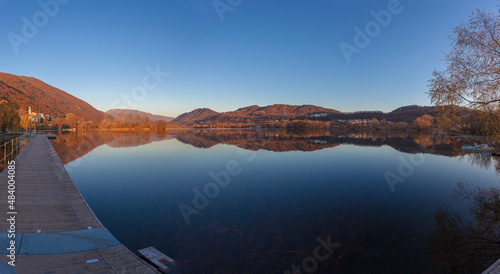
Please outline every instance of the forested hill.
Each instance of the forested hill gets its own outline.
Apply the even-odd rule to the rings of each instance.
[[[16,102],[19,106],[19,112],[22,116],[28,113],[28,108],[31,107],[32,112],[45,114],[55,118],[60,118],[65,117],[67,113],[72,113],[85,120],[100,120],[104,117],[105,113],[98,110],[86,102],[64,91],[47,84],[35,78],[15,75],[6,73],[0,73],[0,101],[7,102]]]

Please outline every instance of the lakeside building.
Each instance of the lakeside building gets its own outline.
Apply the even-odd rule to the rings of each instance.
[[[308,116],[311,118],[319,118],[326,117],[329,115],[326,113],[315,113],[317,114],[312,114]]]
[[[33,121],[38,123],[42,123],[45,121],[53,121],[53,119],[51,116],[40,113],[36,113],[31,111],[31,107],[29,107],[28,113],[28,117],[30,117],[32,122]]]

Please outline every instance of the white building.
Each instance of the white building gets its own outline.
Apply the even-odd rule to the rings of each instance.
[[[29,107],[29,110],[28,117],[30,117],[33,122],[41,123],[45,120],[47,121],[51,121],[54,119],[48,115],[45,115],[41,113],[35,113],[31,111],[31,107]]]

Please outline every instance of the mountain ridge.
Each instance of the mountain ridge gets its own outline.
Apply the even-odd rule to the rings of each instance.
[[[203,119],[219,114],[219,112],[214,111],[208,108],[198,108],[188,112],[184,113],[180,115],[170,122],[173,122],[171,123],[182,124],[189,123],[190,121]]]
[[[19,76],[12,74],[0,72],[0,101],[14,102],[18,103],[20,115],[26,115],[30,106],[33,112],[45,114],[55,118],[60,118],[65,117],[67,113],[72,113],[87,120],[91,120],[98,121],[105,117],[105,113],[96,109],[88,103],[62,90],[52,86],[34,77],[23,76]]]
[[[311,105],[300,105],[274,104],[273,105],[263,106],[253,105],[240,108],[234,111],[223,112],[221,113],[205,108],[199,108],[192,111],[180,115],[172,121],[174,123],[188,125],[206,125],[221,124],[225,123],[230,124],[238,124],[261,123],[269,120],[286,118],[289,119],[294,119],[303,116],[315,113],[342,113],[337,110]]]
[[[106,111],[106,115],[107,114],[115,118],[116,118],[120,115],[124,115],[129,114],[138,115],[142,116],[145,115],[149,118],[151,122],[162,121],[170,122],[171,121],[176,118],[159,115],[156,115],[151,113],[137,110],[127,109],[113,109]]]
[[[62,90],[52,86],[36,78],[27,76],[19,76],[12,74],[0,72],[0,101],[15,102],[19,104],[19,111],[20,115],[28,114],[28,107],[32,106],[32,112],[41,113],[57,118],[64,118],[69,112],[88,120],[100,121],[105,117],[115,117],[121,113],[127,113],[145,115],[152,121],[161,120],[183,126],[194,126],[241,125],[245,126],[252,125],[262,125],[279,121],[284,121],[298,119],[306,119],[330,121],[337,119],[367,119],[376,118],[380,120],[385,118],[389,121],[405,121],[410,122],[424,114],[428,114],[435,117],[439,114],[436,107],[411,105],[400,107],[389,112],[373,111],[364,111],[349,113],[343,113],[337,110],[308,104],[300,105],[276,104],[266,106],[252,105],[239,108],[233,111],[218,112],[208,108],[198,108],[180,115],[174,118],[137,110],[123,109],[113,109],[103,112],[96,109],[88,103]],[[312,117],[311,114],[324,114],[319,117]],[[462,111],[467,110],[461,107]]]

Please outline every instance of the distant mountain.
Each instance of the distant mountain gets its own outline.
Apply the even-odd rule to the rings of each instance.
[[[409,120],[413,121],[417,118],[425,114],[435,117],[438,115],[438,111],[436,107],[434,106],[422,106],[412,105],[410,106],[406,106],[398,108],[387,114],[390,118],[390,119],[401,120]]]
[[[435,117],[439,116],[440,112],[439,108],[432,106],[425,106],[409,105],[411,106],[406,106],[398,108],[388,113],[387,114],[387,121],[404,121],[411,122],[425,114]],[[466,107],[454,106],[454,108],[458,116],[464,116],[470,113],[472,110]],[[450,110],[451,106],[445,106],[444,109],[446,110]]]
[[[220,113],[207,108],[199,108],[187,113],[185,113],[180,115],[172,121],[172,123],[181,124],[193,124],[197,122],[198,121],[203,120],[209,117],[210,117],[214,116]]]
[[[28,114],[28,107],[32,107],[32,112],[41,113],[57,118],[63,118],[67,113],[72,113],[85,120],[91,120],[98,121],[107,116],[118,117],[124,117],[124,115],[131,114],[137,117],[145,115],[153,122],[161,120],[183,126],[218,126],[235,125],[239,126],[262,125],[278,121],[282,122],[287,120],[304,119],[330,121],[340,119],[369,119],[376,118],[380,120],[413,122],[417,117],[427,114],[436,117],[439,112],[434,106],[420,106],[414,105],[401,107],[388,113],[384,113],[380,111],[366,111],[350,113],[342,113],[336,110],[312,105],[296,105],[276,104],[263,107],[256,105],[245,107],[232,111],[220,113],[207,108],[200,108],[181,115],[174,119],[170,117],[162,116],[136,110],[122,109],[116,109],[110,110],[106,113],[99,111],[84,101],[62,90],[58,89],[32,77],[19,76],[6,73],[0,73],[0,101],[15,102],[19,104],[19,111],[20,115]],[[471,111],[466,108],[456,107],[458,115],[466,114]],[[311,114],[320,113],[327,114],[311,118]]]
[[[126,109],[111,109],[113,110],[109,110],[105,113],[107,114],[115,118],[116,118],[120,115],[124,115],[128,114],[139,115],[141,116],[146,115],[152,123],[153,122],[160,121],[160,120],[168,122],[172,121],[175,118],[164,116],[151,114],[151,113],[136,110]]]
[[[279,104],[269,105],[271,106],[262,107],[255,105],[239,109],[233,112],[228,112],[240,115],[257,116],[283,116],[298,117],[307,115],[315,113],[341,113],[338,111],[333,109],[329,109],[317,106],[311,105],[299,105],[301,106],[293,105]]]
[[[435,117],[439,114],[438,110],[433,106],[422,106],[413,105],[401,107],[390,112],[386,113],[379,111],[362,111],[350,113],[339,113],[333,114],[322,120],[342,119],[346,120],[355,119],[370,119],[375,118],[379,120],[386,119],[387,121],[400,122],[404,121],[408,122],[412,122],[417,118],[425,114]]]
[[[28,109],[31,105],[32,112],[45,114],[56,118],[63,117],[68,113],[72,113],[86,120],[101,120],[106,114],[96,109],[84,101],[71,95],[64,91],[49,85],[35,78],[15,75],[6,73],[0,73],[0,101],[15,102],[19,104],[19,109],[20,115],[24,115],[28,113]]]
[[[234,111],[219,113],[209,109],[197,109],[191,112],[182,114],[171,122],[186,125],[203,125],[226,124],[258,124],[277,119],[294,119],[316,113],[326,113],[335,114],[340,112],[336,110],[310,105],[300,105],[302,106],[279,104],[262,107],[255,105],[242,108]]]

